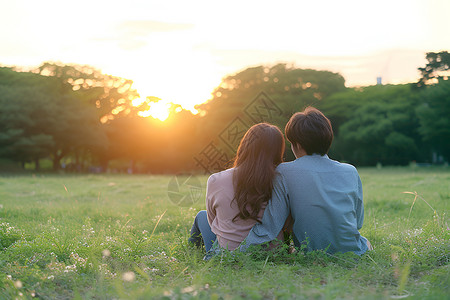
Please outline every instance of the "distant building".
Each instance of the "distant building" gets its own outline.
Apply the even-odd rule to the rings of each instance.
[[[378,77],[376,78],[377,82],[377,85],[382,85],[382,77]]]

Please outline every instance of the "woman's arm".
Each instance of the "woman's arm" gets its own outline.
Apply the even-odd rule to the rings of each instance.
[[[206,198],[206,207],[208,223],[211,225],[216,216],[215,203],[213,195],[214,186],[213,188],[214,183],[216,180],[216,178],[214,178],[215,174],[212,174],[208,179],[207,183]]]

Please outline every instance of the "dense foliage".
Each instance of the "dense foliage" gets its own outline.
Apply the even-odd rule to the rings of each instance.
[[[450,83],[447,79],[449,57],[447,52],[427,53],[428,65],[419,69],[423,77],[417,84],[391,85],[380,85],[357,88],[346,88],[344,78],[337,73],[290,67],[284,64],[252,67],[225,78],[213,92],[210,100],[198,106],[199,114],[195,115],[172,104],[170,118],[164,122],[148,117],[139,117],[139,112],[148,109],[155,97],[149,97],[138,105],[132,102],[140,96],[132,87],[132,81],[104,74],[88,66],[46,63],[32,72],[19,72],[9,68],[0,68],[0,168],[6,169],[6,160],[22,167],[30,162],[38,170],[44,160],[51,160],[54,171],[63,167],[69,171],[90,171],[166,172],[203,171],[208,173],[222,169],[230,163],[242,135],[253,124],[264,121],[276,124],[283,129],[290,116],[309,105],[319,107],[331,120],[336,134],[330,157],[358,165],[404,165],[414,161],[425,163],[444,163],[450,159],[450,120]],[[285,160],[292,160],[293,156],[287,144]]]

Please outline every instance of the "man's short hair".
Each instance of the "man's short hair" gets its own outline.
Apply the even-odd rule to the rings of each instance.
[[[307,107],[304,111],[295,113],[290,119],[286,125],[285,132],[287,138],[293,145],[298,144],[305,150],[308,155],[315,154],[325,155],[329,151],[333,138],[333,132],[331,124],[328,118],[326,118],[324,114],[314,107]]]

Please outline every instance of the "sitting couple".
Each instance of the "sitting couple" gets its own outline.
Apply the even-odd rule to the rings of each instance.
[[[211,175],[207,181],[206,204],[206,211],[200,211],[197,215],[191,230],[190,242],[198,246],[204,245],[207,253],[214,244],[224,249],[245,251],[249,246],[272,241],[276,239],[283,240],[283,230],[292,230],[295,247],[305,244],[308,250],[325,250],[329,253],[352,251],[359,256],[371,248],[371,244],[357,231],[362,227],[364,215],[361,179],[353,166],[329,159],[327,155],[333,139],[333,133],[330,121],[317,109],[309,107],[302,112],[294,114],[286,125],[285,133],[297,160],[282,164],[285,142],[282,132],[275,126],[265,123],[256,124],[249,129],[241,140],[235,159],[233,168]]]

